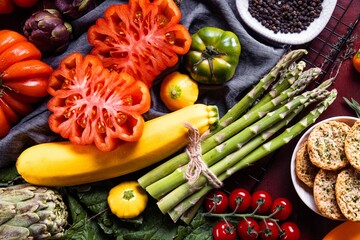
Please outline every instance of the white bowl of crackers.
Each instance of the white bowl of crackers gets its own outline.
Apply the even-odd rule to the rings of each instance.
[[[291,176],[293,184],[297,193],[303,202],[311,209],[315,212],[324,217],[335,220],[341,220],[360,221],[360,119],[348,116],[337,116],[321,121],[310,128],[304,133],[295,147],[291,161]]]

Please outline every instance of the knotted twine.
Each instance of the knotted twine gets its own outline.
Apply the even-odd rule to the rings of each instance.
[[[186,169],[185,173],[185,177],[190,184],[195,183],[200,176],[201,172],[205,176],[208,181],[216,188],[220,188],[222,185],[222,183],[217,177],[214,173],[212,173],[202,158],[202,152],[201,143],[204,138],[207,134],[200,135],[199,130],[189,123],[185,121],[184,125],[188,130],[189,143],[186,148],[186,152],[190,160]]]

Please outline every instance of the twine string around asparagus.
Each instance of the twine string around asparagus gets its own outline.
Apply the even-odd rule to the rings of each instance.
[[[190,160],[186,169],[185,174],[187,181],[191,184],[195,183],[198,178],[199,178],[201,173],[205,176],[208,181],[216,188],[220,188],[222,185],[222,183],[217,177],[214,173],[212,173],[202,158],[202,152],[201,143],[204,138],[207,134],[200,135],[199,130],[187,122],[183,124],[188,128],[189,143],[186,148],[186,152]]]

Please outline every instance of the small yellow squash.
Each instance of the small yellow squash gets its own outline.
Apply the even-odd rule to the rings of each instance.
[[[126,181],[117,185],[110,190],[109,194],[107,199],[109,207],[112,213],[116,215],[117,217],[126,219],[130,218],[134,218],[140,215],[145,209],[147,204],[148,198],[146,191],[142,188],[137,181]]]
[[[131,173],[149,166],[166,158],[183,148],[188,144],[188,138],[187,134],[188,130],[183,124],[187,122],[199,129],[200,133],[203,133],[218,122],[218,112],[216,106],[210,106],[202,104],[196,104],[145,122],[143,134],[138,142],[124,142],[111,152],[103,152],[97,149],[95,145],[76,145],[69,142],[56,142],[44,143],[32,146],[21,153],[16,164],[18,173],[29,183],[46,186],[70,186],[94,182],[112,178]]]
[[[189,77],[188,75],[175,71],[165,77],[161,84],[160,92],[160,96],[162,100],[165,105],[169,110],[174,111],[185,107],[194,104],[198,98],[199,92],[198,84]]]

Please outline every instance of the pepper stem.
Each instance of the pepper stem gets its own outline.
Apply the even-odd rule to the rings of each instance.
[[[201,57],[193,66],[193,68],[195,68],[204,61],[207,60],[209,65],[211,76],[212,80],[214,76],[213,58],[223,56],[227,54],[217,51],[213,46],[209,45],[211,46],[206,46],[206,49],[202,51],[202,53]]]

